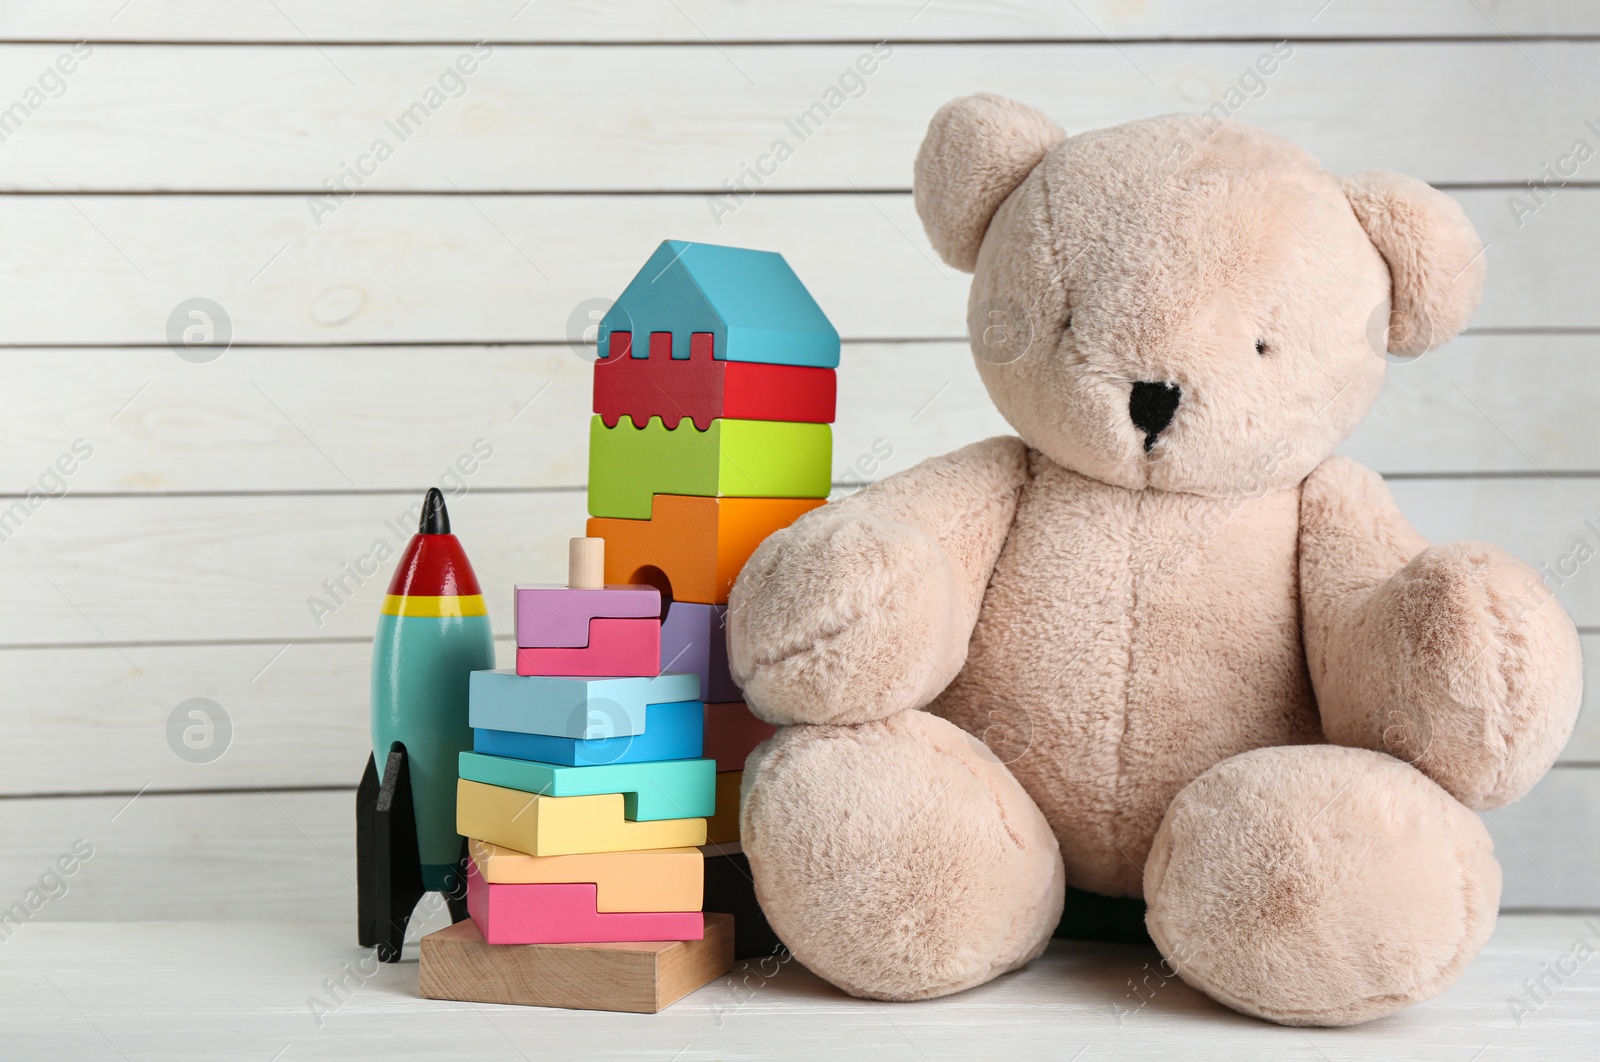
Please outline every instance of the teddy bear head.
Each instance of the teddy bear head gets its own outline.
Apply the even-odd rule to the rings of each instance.
[[[1042,113],[1000,96],[978,95],[951,101],[934,117],[915,163],[915,203],[934,248],[953,267],[973,273],[967,320],[979,373],[999,410],[1028,444],[1070,470],[1114,485],[1227,497],[1281,489],[1298,483],[1348,435],[1372,405],[1390,356],[1417,356],[1447,341],[1464,327],[1480,296],[1484,275],[1483,247],[1457,202],[1418,180],[1381,171],[1337,179],[1301,148],[1252,126],[1170,115],[1069,137]]]

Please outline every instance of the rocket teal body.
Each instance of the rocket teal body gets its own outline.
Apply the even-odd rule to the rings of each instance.
[[[468,711],[470,672],[495,668],[491,626],[477,578],[457,538],[449,532],[449,519],[441,493],[429,490],[419,528],[400,560],[383,603],[374,642],[371,683],[371,719],[374,755],[381,782],[389,753],[397,741],[406,748],[423,885],[427,891],[446,891],[465,882],[457,870],[464,843],[456,831],[456,796],[459,754],[473,747]]]
[[[397,740],[407,749],[424,886],[431,891],[442,891],[461,853],[461,838],[456,832],[456,795],[459,753],[472,750],[472,735],[468,720],[468,676],[472,670],[491,670],[495,665],[490,622],[486,615],[457,616],[385,615],[379,617],[373,652],[371,720],[373,741],[381,778],[385,754]]]

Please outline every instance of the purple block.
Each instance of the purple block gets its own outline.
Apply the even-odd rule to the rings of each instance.
[[[731,678],[727,657],[725,618],[727,606],[676,601],[670,604],[661,631],[661,663],[664,671],[671,660],[670,671],[694,673],[700,677],[703,702],[714,703],[743,700],[742,691]]]
[[[520,584],[515,587],[516,643],[519,648],[580,648],[588,646],[590,620],[597,618],[652,618],[660,615],[660,594],[656,588],[646,585],[608,585],[601,589],[576,589],[561,585]]]

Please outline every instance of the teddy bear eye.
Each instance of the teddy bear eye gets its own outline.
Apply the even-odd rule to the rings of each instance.
[[[1255,350],[1258,355],[1265,356],[1267,352],[1267,345],[1265,340],[1259,339],[1255,343]]]

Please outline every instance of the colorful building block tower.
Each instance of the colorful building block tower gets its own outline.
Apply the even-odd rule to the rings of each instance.
[[[705,821],[715,808],[715,763],[700,757],[702,710],[698,675],[660,671],[660,595],[652,586],[602,585],[604,543],[596,538],[572,539],[568,585],[516,587],[517,667],[512,671],[478,671],[471,676],[469,707],[475,749],[459,755],[458,831],[469,840],[467,908],[487,944],[544,944],[700,939]]]
[[[474,748],[458,757],[457,829],[468,841],[467,904],[472,919],[423,939],[422,993],[443,998],[653,1011],[728,970],[734,956],[734,919],[755,928],[769,941],[744,940],[741,955],[772,950],[738,844],[739,785],[746,756],[773,729],[750,713],[729,673],[724,630],[728,591],[751,552],[768,535],[824,501],[829,491],[838,335],[780,255],[671,240],[661,245],[601,323],[591,426],[588,538],[572,539],[567,585],[516,587],[516,668],[471,674],[469,708]],[[631,979],[617,974],[625,960],[637,960]]]
[[[764,538],[824,502],[831,485],[831,435],[840,345],[837,332],[781,254],[668,240],[661,245],[600,322],[591,427],[588,535],[605,539],[608,581],[655,584],[668,599],[662,627],[662,666],[699,674],[705,703],[705,755],[717,763],[717,805],[707,829],[712,845],[729,846],[738,842],[738,797],[744,759],[773,729],[750,714],[728,670],[724,630],[728,592],[749,555]]]

